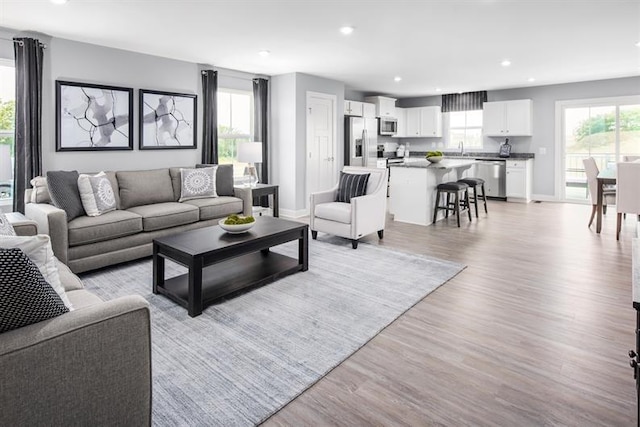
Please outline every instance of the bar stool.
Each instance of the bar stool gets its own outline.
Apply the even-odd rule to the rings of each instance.
[[[450,210],[457,216],[457,226],[460,227],[460,219],[461,205],[466,207],[466,208],[470,222],[472,219],[471,212],[469,208],[469,185],[462,182],[449,182],[445,183],[442,183],[437,186],[437,193],[433,219],[433,223],[436,224],[437,214],[439,210],[445,210],[445,218],[447,218]],[[446,206],[440,206],[440,197],[442,193],[446,193]],[[450,201],[452,193],[454,196],[454,202]],[[463,200],[460,199],[460,193],[463,192]]]
[[[464,183],[468,185],[470,189],[473,189],[473,198],[469,201],[475,205],[475,213],[477,219],[478,217],[478,187],[480,187],[482,191],[481,197],[484,202],[484,207],[485,213],[488,213],[487,204],[484,185],[485,181],[480,178],[475,178],[469,177],[458,180],[459,183]]]

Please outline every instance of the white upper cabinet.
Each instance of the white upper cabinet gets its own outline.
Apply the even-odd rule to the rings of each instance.
[[[438,106],[432,106],[430,107],[421,107],[420,111],[421,123],[421,132],[422,136],[429,137],[442,137],[442,121],[441,108]]]
[[[524,99],[526,100],[501,101],[497,102],[485,102],[483,105],[483,134],[489,136],[532,136],[532,100]]]
[[[405,109],[406,116],[405,137],[442,137],[442,118],[440,106],[432,106],[430,107],[418,107]]]
[[[368,118],[375,118],[376,116],[376,108],[375,104],[371,103],[363,103],[363,117]]]
[[[376,117],[395,117],[395,108],[396,99],[380,96],[374,96],[370,97],[366,97],[364,101],[375,104],[376,108]]]
[[[407,137],[406,116],[406,109],[402,108],[396,107],[395,112],[395,116],[397,120],[397,131],[395,137]]]
[[[363,116],[363,102],[345,100],[344,103],[344,115],[353,116]]]

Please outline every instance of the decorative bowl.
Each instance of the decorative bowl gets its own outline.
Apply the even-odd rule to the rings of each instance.
[[[252,222],[244,224],[224,224],[227,218],[219,219],[219,225],[222,229],[231,234],[238,234],[246,232],[250,229],[255,225],[255,220]]]
[[[440,162],[443,158],[443,156],[430,156],[432,157],[428,157],[425,159],[432,163],[436,163]]]

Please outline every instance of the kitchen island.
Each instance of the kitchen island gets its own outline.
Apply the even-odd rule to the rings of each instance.
[[[456,181],[464,177],[473,175],[473,166],[478,162],[473,159],[444,159],[438,163],[431,163],[424,159],[410,158],[403,163],[390,165],[389,212],[394,215],[394,221],[404,222],[421,225],[428,225],[432,224],[437,185],[444,182]],[[444,218],[444,212],[439,212],[437,220]]]

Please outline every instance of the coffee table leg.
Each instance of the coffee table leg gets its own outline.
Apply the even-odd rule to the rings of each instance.
[[[189,266],[189,272],[188,274],[189,278],[188,301],[188,313],[190,317],[195,317],[201,314],[203,305],[202,294],[202,279],[203,259],[197,257],[192,259]]]
[[[299,240],[299,263],[302,267],[302,271],[308,271],[308,227],[305,227]]]
[[[158,247],[154,242],[153,247],[153,293],[156,294],[158,293],[158,287],[163,287],[165,277],[164,273],[165,267],[165,261],[164,257],[159,254],[159,249]]]

